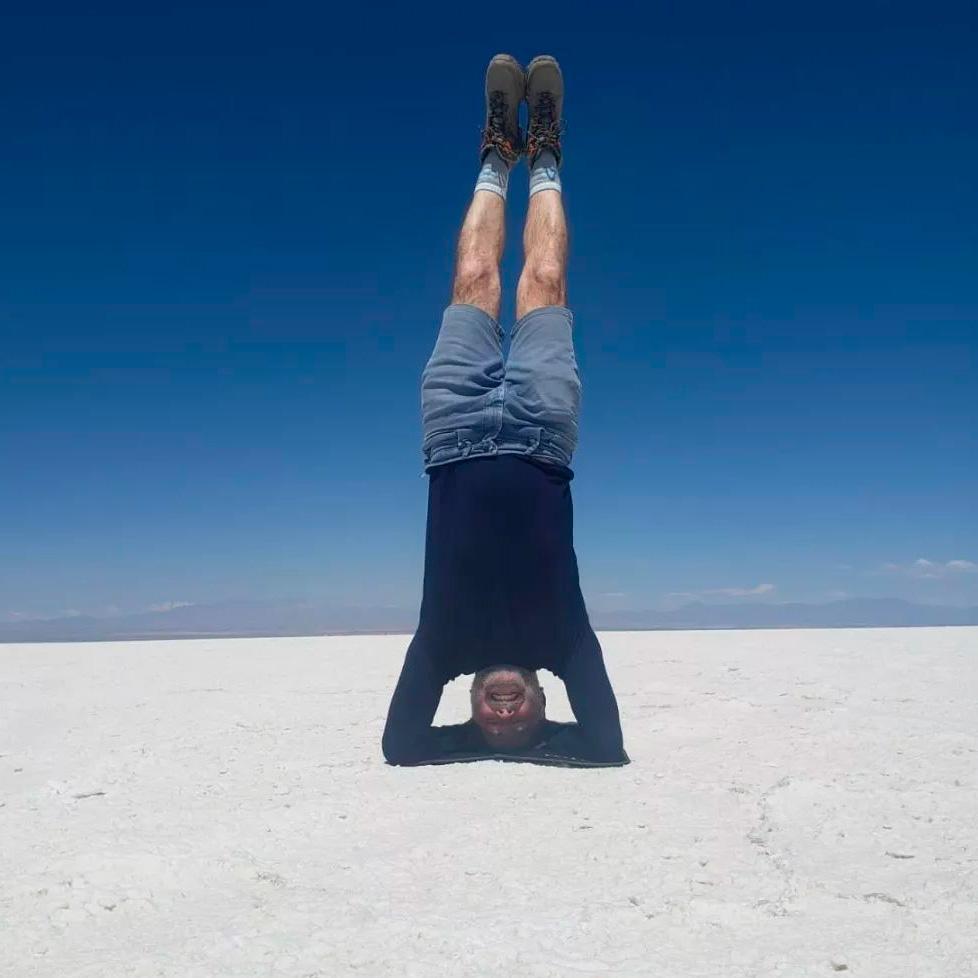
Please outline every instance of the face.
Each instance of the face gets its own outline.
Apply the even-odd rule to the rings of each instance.
[[[534,671],[510,666],[494,666],[476,673],[471,690],[472,720],[478,726],[489,745],[504,750],[524,748],[533,741],[545,717],[545,696]]]

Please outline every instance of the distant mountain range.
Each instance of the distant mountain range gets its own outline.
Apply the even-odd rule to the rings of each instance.
[[[59,642],[219,637],[292,636],[345,633],[411,633],[417,623],[417,611],[394,607],[342,608],[298,602],[281,603],[240,601],[209,604],[188,604],[164,610],[102,618],[79,616],[0,623],[0,642]],[[898,599],[849,599],[820,604],[793,603],[689,604],[670,611],[631,611],[597,612],[591,616],[596,630],[824,628],[855,627],[904,627],[954,625],[978,625],[978,607],[959,607],[916,604]]]
[[[603,614],[597,627],[608,629],[650,628],[663,629],[748,628],[913,627],[948,625],[978,625],[978,607],[961,607],[918,604],[899,599],[883,598],[855,598],[824,603],[774,603],[708,604],[697,601],[667,612],[613,612]]]

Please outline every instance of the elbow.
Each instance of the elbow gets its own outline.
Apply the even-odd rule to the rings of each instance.
[[[396,766],[407,765],[417,761],[417,757],[403,737],[395,736],[392,732],[385,730],[382,740],[382,753],[387,763]]]
[[[393,766],[402,766],[411,763],[410,757],[406,753],[384,746],[382,749],[386,763]]]
[[[399,749],[393,737],[385,730],[382,740],[381,746],[383,755],[387,763],[393,765],[398,765],[403,763],[403,754]]]
[[[619,727],[591,740],[591,746],[593,753],[591,759],[595,761],[606,762],[619,762],[628,763],[629,759],[624,749],[622,733]]]

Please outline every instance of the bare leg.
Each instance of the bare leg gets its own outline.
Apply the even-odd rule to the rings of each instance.
[[[537,308],[553,305],[565,306],[567,302],[566,271],[568,247],[568,233],[561,192],[554,190],[542,190],[530,196],[524,232],[524,266],[518,283],[516,315],[518,319]]]
[[[498,320],[500,307],[501,281],[499,266],[503,251],[505,235],[505,200],[497,194],[478,190],[473,196],[459,235],[452,302],[474,305]]]

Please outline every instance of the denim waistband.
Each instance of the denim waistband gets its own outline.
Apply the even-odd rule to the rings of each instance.
[[[514,454],[531,457],[550,463],[570,467],[574,446],[559,433],[541,427],[524,429],[517,434],[502,432],[494,437],[486,437],[477,441],[472,438],[473,432],[461,429],[439,433],[426,440],[423,449],[425,471],[440,465],[473,458],[503,454]]]

